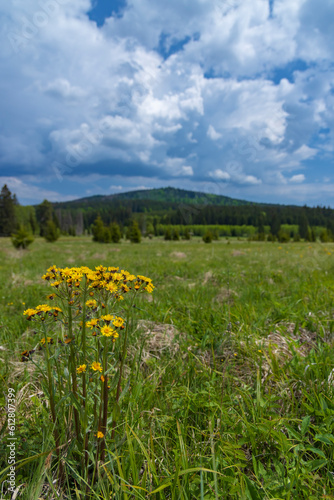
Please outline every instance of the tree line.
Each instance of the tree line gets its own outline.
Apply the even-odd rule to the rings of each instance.
[[[10,236],[19,231],[44,237],[49,241],[55,241],[60,234],[76,236],[90,233],[95,241],[108,242],[118,242],[122,236],[135,240],[140,238],[139,233],[148,236],[164,236],[175,230],[183,237],[187,228],[187,233],[202,236],[208,229],[214,236],[246,236],[260,240],[283,241],[304,239],[312,242],[317,236],[323,241],[332,241],[334,233],[334,210],[328,207],[316,207],[260,204],[250,203],[227,205],[194,204],[154,199],[143,199],[120,197],[109,197],[97,196],[65,203],[52,203],[47,200],[36,206],[20,206],[16,197],[4,184],[0,194],[0,236]],[[189,192],[184,191],[187,201],[191,200]]]

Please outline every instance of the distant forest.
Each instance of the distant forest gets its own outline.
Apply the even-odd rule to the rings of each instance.
[[[9,236],[18,225],[23,225],[34,234],[42,236],[46,224],[51,218],[62,234],[76,235],[91,234],[93,225],[99,215],[106,226],[117,222],[123,234],[135,219],[143,234],[162,235],[167,226],[178,226],[181,230],[186,226],[191,227],[194,235],[197,227],[215,226],[220,234],[241,235],[237,228],[243,227],[242,235],[265,234],[278,234],[281,228],[290,226],[304,238],[308,229],[321,228],[332,238],[334,231],[334,210],[328,207],[315,207],[253,203],[217,195],[195,192],[172,188],[166,188],[137,191],[107,196],[95,196],[67,202],[53,203],[46,200],[38,206],[21,206],[5,184],[0,193],[0,236]],[[196,230],[200,234],[204,231]]]

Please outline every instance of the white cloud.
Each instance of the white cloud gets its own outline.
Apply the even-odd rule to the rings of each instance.
[[[231,177],[229,173],[220,169],[216,169],[215,171],[209,173],[210,176],[216,179],[221,180],[229,180]]]
[[[55,9],[48,14],[39,0],[17,0],[0,4],[0,73],[7,76],[0,81],[1,96],[0,168],[11,170],[15,176],[37,174],[46,178],[55,174],[50,167],[55,160],[68,168],[67,175],[81,175],[88,181],[90,173],[121,176],[120,180],[109,180],[108,185],[125,185],[122,179],[140,175],[145,179],[156,176],[157,181],[188,177],[200,187],[203,179],[224,181],[238,190],[266,186],[304,183],[299,173],[304,164],[324,155],[331,163],[334,143],[333,49],[330,19],[334,11],[331,0],[322,0],[321,5],[315,0],[275,0],[271,18],[267,1],[257,0],[170,1],[156,4],[148,0],[129,0],[121,18],[110,17],[101,30],[86,16],[92,2],[85,0],[50,0]],[[304,61],[304,70],[283,69],[286,64],[293,66],[299,58]],[[176,52],[165,58],[156,49],[164,45],[165,54]],[[13,47],[13,32],[20,46]],[[283,78],[272,81],[279,72]],[[308,170],[308,181],[313,172]]]
[[[297,175],[293,175],[290,179],[289,178],[290,182],[295,183],[301,183],[305,181],[305,175],[303,174],[295,174]]]
[[[207,136],[214,141],[215,141],[221,138],[222,136],[222,134],[218,133],[214,128],[212,125],[210,125],[207,131]]]

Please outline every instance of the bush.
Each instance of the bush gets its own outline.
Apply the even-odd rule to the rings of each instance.
[[[267,237],[267,241],[271,242],[275,242],[276,240],[276,236],[272,235],[274,234],[269,233]]]
[[[213,239],[213,236],[211,231],[207,230],[203,236],[203,238],[202,238],[205,243],[211,243]]]
[[[33,236],[23,225],[20,225],[17,231],[12,236],[11,240],[14,247],[18,249],[22,248],[23,249],[27,249],[28,246],[34,241],[34,237]]]
[[[185,240],[189,240],[191,239],[191,235],[189,229],[186,227],[184,231],[183,237]]]
[[[278,233],[278,241],[281,243],[286,243],[290,241],[290,235],[286,232],[282,230],[281,229]]]
[[[44,236],[47,242],[54,242],[59,238],[60,232],[56,225],[52,219],[50,219],[47,223],[45,229]]]

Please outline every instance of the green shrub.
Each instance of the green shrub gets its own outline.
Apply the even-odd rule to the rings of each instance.
[[[204,233],[202,240],[206,243],[211,243],[213,239],[212,231],[208,230]]]
[[[280,230],[278,233],[278,241],[281,243],[286,243],[290,241],[290,235],[286,231]]]
[[[22,248],[23,249],[27,249],[27,248],[34,240],[34,238],[32,234],[22,225],[20,225],[18,229],[12,236],[11,240],[14,247],[18,249]]]

